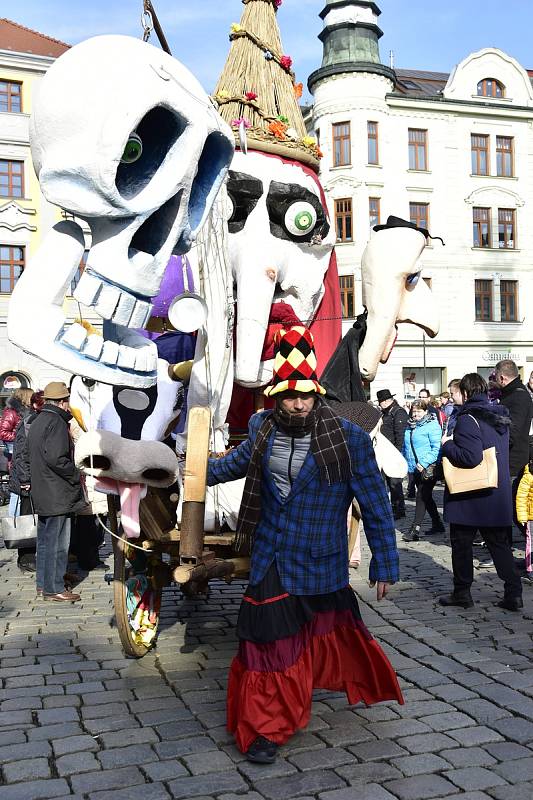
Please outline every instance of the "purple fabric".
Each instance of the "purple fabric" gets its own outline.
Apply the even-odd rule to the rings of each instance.
[[[185,256],[171,256],[169,261],[157,296],[153,298],[153,306],[152,316],[165,318],[168,314],[168,309],[170,304],[174,298],[185,290],[183,275],[183,264],[185,264],[189,291],[194,291],[194,283],[193,276],[190,264]]]

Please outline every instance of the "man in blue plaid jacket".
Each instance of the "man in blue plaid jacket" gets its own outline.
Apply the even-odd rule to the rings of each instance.
[[[309,450],[288,495],[283,499],[269,469],[276,429],[271,432],[262,460],[261,513],[256,529],[251,556],[250,584],[254,585],[260,582],[275,559],[282,585],[287,592],[297,595],[316,595],[335,591],[349,584],[348,561],[347,512],[354,497],[361,509],[365,532],[372,554],[369,571],[370,582],[377,582],[379,600],[386,593],[388,584],[399,580],[399,564],[391,505],[377,464],[369,435],[356,425],[342,419],[341,423],[349,451],[352,474],[345,480],[329,485],[323,482],[313,453]],[[222,459],[209,461],[208,486],[246,477],[256,436],[268,412],[261,412],[251,417],[247,439]]]

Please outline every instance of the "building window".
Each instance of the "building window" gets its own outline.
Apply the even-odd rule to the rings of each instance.
[[[25,266],[25,248],[21,246],[0,245],[0,293],[4,294],[11,293]]]
[[[409,155],[409,170],[415,170],[424,171],[428,169],[427,164],[427,130],[413,129],[409,129],[408,133],[409,137],[409,143],[408,147]]]
[[[70,294],[73,295],[76,288],[79,282],[87,263],[87,260],[89,251],[85,250],[80,261],[75,275],[71,282],[71,289]]]
[[[505,89],[504,85],[495,79],[491,78],[487,78],[477,83],[477,95],[485,97],[502,98],[505,96]]]
[[[487,248],[491,248],[491,226],[490,222],[491,212],[490,208],[473,207],[473,246],[479,248],[485,247]]]
[[[496,158],[497,176],[510,177],[514,177],[514,156],[513,137],[496,136]]]
[[[0,160],[0,197],[11,197],[22,198],[24,195],[24,167],[23,162],[19,161],[4,160]]]
[[[518,281],[514,280],[501,280],[500,285],[501,320],[505,322],[516,321],[518,320]]]
[[[335,222],[337,238],[337,242],[353,242],[352,205],[352,200],[348,198],[335,200]]]
[[[514,249],[516,246],[515,221],[515,211],[512,209],[498,209],[498,244],[499,248],[508,249]]]
[[[471,148],[472,174],[477,175],[489,175],[489,135],[477,135],[471,134]]]
[[[378,132],[378,123],[369,121],[367,124],[368,142],[368,164],[372,164],[376,165],[379,164]]]
[[[429,229],[429,203],[409,203],[410,221],[420,228]]]
[[[355,306],[354,281],[354,275],[339,276],[340,293],[341,295],[342,317],[345,319],[350,318],[354,318]]]
[[[17,82],[7,81],[0,81],[0,112],[9,112],[20,113],[22,110],[22,84]]]
[[[372,228],[375,226],[380,224],[380,198],[371,197],[369,200],[369,219],[370,227]]]
[[[351,143],[350,122],[333,123],[333,166],[345,166],[351,164]]]
[[[475,279],[475,313],[476,321],[492,321],[493,308],[493,284],[492,280],[479,280]]]

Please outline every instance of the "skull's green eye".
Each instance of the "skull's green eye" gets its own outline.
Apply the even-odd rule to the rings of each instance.
[[[125,146],[121,159],[121,163],[132,164],[139,160],[143,151],[142,141],[136,133],[131,133]]]
[[[312,231],[316,224],[317,220],[317,212],[311,203],[300,201],[290,205],[285,215],[284,221],[287,231],[291,234],[298,237],[303,237]]]

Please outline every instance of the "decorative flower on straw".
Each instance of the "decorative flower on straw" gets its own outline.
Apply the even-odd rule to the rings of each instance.
[[[250,92],[246,92],[245,95],[246,99],[250,101],[256,100],[258,96],[257,93],[256,93],[252,91],[248,91]]]
[[[303,83],[299,82],[301,83],[295,84],[294,85],[294,92],[296,99],[300,99],[302,97],[303,91]]]
[[[274,121],[269,124],[268,128],[269,132],[273,134],[277,138],[281,140],[285,140],[286,138],[287,125],[280,121]]]
[[[282,115],[278,115],[276,119],[288,126],[289,120],[286,116]]]
[[[230,96],[228,91],[226,90],[221,90],[217,93],[216,97],[222,99],[228,99],[229,97]]]
[[[269,61],[273,59],[273,54],[268,50],[267,49],[264,53],[264,55],[265,59]]]
[[[295,128],[291,127],[286,130],[286,137],[292,140],[296,140],[298,138],[298,134]]]
[[[242,26],[240,24],[233,22],[230,27],[231,33],[235,33],[239,32],[243,30]]]
[[[306,146],[311,148],[316,146],[316,141],[314,137],[308,136],[304,136],[302,140],[302,143]]]
[[[280,7],[282,4],[283,0],[273,0],[274,5],[276,9]]]
[[[290,71],[292,66],[293,61],[291,57],[287,55],[283,55],[280,59],[280,64],[285,70]]]
[[[246,119],[241,117],[242,118],[236,118],[231,121],[231,126],[237,128],[242,124],[247,129],[251,127],[251,125],[250,121]]]

